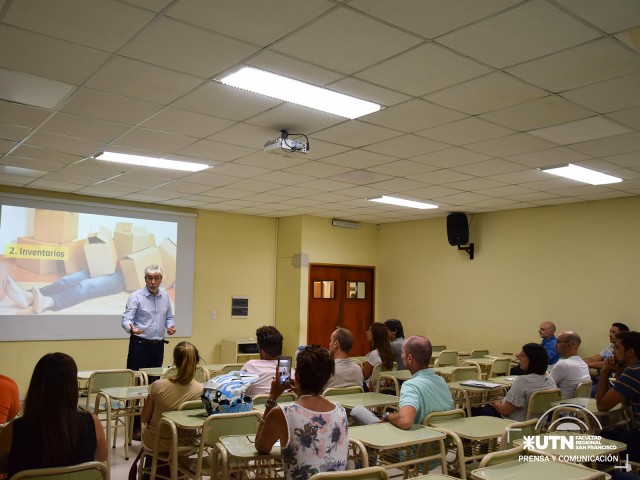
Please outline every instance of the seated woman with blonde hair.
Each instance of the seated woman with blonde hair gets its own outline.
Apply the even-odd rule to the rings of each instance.
[[[149,449],[153,448],[158,425],[163,413],[167,411],[177,410],[180,405],[187,401],[200,399],[203,389],[203,385],[194,379],[196,368],[200,358],[197,348],[191,343],[184,341],[177,344],[173,352],[173,358],[177,373],[173,376],[153,382],[149,388],[149,393],[144,405],[141,415],[141,422],[146,425],[142,432],[142,442]],[[170,446],[170,437],[163,435],[160,445],[160,451],[168,451]],[[184,437],[188,432],[182,432]]]

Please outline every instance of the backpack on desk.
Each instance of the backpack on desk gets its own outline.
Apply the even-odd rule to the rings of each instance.
[[[201,397],[208,414],[209,415],[220,413],[235,413],[253,410],[253,402],[251,397],[246,394],[246,389],[260,377],[256,374],[251,374],[238,371],[234,371],[223,375],[217,376],[209,380],[205,383]]]

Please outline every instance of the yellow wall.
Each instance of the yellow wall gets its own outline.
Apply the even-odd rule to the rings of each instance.
[[[303,216],[274,219],[198,210],[192,340],[209,363],[218,363],[221,338],[253,337],[257,326],[274,323],[285,335],[285,353],[294,353],[296,345],[306,343],[308,267],[293,267],[291,259],[295,254],[306,253],[311,263],[366,265],[376,267],[376,321],[394,317],[403,320],[407,334],[417,333],[461,350],[482,346],[495,351],[515,351],[526,341],[538,341],[537,326],[543,320],[555,321],[560,328],[575,328],[583,337],[583,354],[598,352],[607,341],[608,326],[617,320],[640,329],[637,304],[640,226],[640,197],[473,215],[470,239],[476,243],[476,259],[470,261],[468,255],[448,245],[444,218],[381,225],[363,224],[360,230],[333,227],[329,218]],[[121,340],[25,342],[0,342],[0,372],[16,379],[24,395],[35,362],[45,353],[60,350],[73,355],[82,370],[125,366],[128,341],[124,333]],[[230,319],[231,295],[249,295],[249,319]],[[211,310],[217,310],[217,320],[211,320]],[[171,345],[166,350],[166,358],[170,357]],[[64,198],[78,197],[51,193]]]
[[[473,215],[470,238],[476,245],[476,258],[471,261],[466,253],[448,245],[445,218],[423,221],[386,224],[381,226],[380,241],[378,318],[396,317],[402,320],[406,333],[427,335],[433,342],[458,349],[487,348],[493,351],[516,351],[526,342],[539,340],[537,329],[540,321],[554,321],[560,330],[574,328],[583,338],[582,355],[598,353],[608,340],[608,330],[611,322],[621,322],[640,330],[640,317],[637,303],[640,250],[636,245],[640,237],[640,197],[629,198]]]

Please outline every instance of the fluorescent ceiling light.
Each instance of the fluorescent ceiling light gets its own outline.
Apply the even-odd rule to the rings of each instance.
[[[218,80],[224,84],[288,102],[351,119],[357,118],[380,110],[380,105],[329,90],[286,77],[252,67],[245,67]]]
[[[565,164],[567,165],[562,165],[540,168],[540,170],[549,173],[589,184],[594,185],[601,185],[622,182],[622,179],[613,176],[589,169],[572,164]]]
[[[375,197],[369,198],[366,200],[382,203],[413,208],[422,209],[434,209],[439,207],[437,205],[415,201],[398,198],[389,196],[381,196],[379,197]]]
[[[107,161],[132,165],[156,168],[160,168],[184,171],[195,172],[204,170],[211,167],[209,165],[197,163],[179,161],[142,156],[116,153],[114,152],[101,152],[94,157],[96,160]]]

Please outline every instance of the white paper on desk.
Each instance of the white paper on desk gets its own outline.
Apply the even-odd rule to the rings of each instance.
[[[468,381],[464,381],[460,382],[461,385],[470,386],[480,388],[486,388],[488,389],[501,387],[504,385],[497,383],[485,381],[481,381],[467,380]]]

